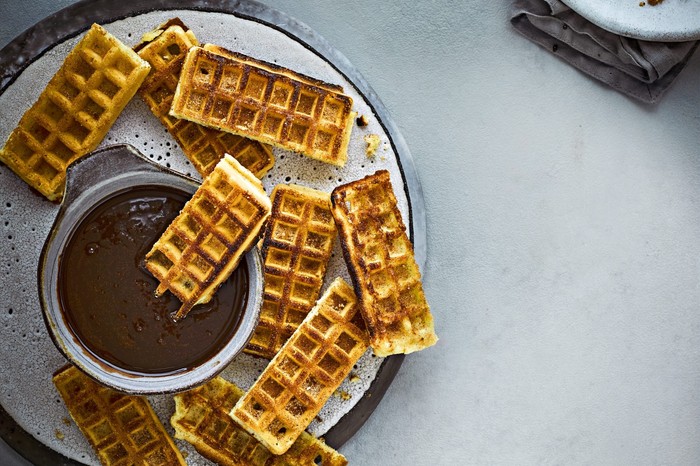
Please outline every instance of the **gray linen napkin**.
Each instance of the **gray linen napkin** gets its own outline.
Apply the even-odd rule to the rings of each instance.
[[[697,47],[698,41],[668,43],[637,40],[613,34],[591,23],[558,0],[514,0],[511,13],[511,24],[523,35],[559,56],[580,70],[620,91],[645,103],[656,103],[682,70]]]

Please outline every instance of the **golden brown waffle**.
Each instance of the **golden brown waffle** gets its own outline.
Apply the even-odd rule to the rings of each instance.
[[[344,466],[348,463],[344,457],[320,440],[304,431],[287,452],[279,456],[274,455],[245,430],[232,420],[228,414],[244,392],[234,384],[220,377],[216,377],[203,386],[174,396],[176,411],[171,420],[171,424],[175,430],[175,437],[189,442],[205,457],[221,465],[238,466],[305,466],[309,465]]]
[[[133,96],[151,67],[134,52],[97,24],[93,25],[84,37],[67,56],[61,67],[48,83],[36,102],[25,112],[0,153],[0,160],[4,163],[26,182],[50,200],[59,200],[63,194],[66,168],[71,163],[96,148],[128,102]]]
[[[187,203],[146,256],[146,268],[161,282],[155,293],[160,296],[168,289],[183,302],[175,316],[176,320],[182,318],[197,304],[208,302],[220,285],[230,276],[241,258],[252,246],[270,212],[271,206],[270,200],[263,190],[262,183],[230,155],[225,155]]]
[[[73,366],[66,366],[54,375],[53,382],[64,401],[74,421],[96,452],[101,463],[105,465],[129,465],[140,464],[169,466],[186,464],[179,451],[144,397],[126,395],[98,384]]]
[[[368,336],[352,288],[341,278],[337,278],[329,287],[303,322],[270,363],[251,388],[236,404],[229,415],[274,454],[281,454],[287,451],[318,413],[331,395],[338,387],[368,346]]]
[[[265,231],[262,248],[265,278],[264,294],[259,323],[245,351],[249,353],[271,359],[301,323],[318,299],[336,235],[336,227],[330,209],[330,197],[328,193],[297,185],[276,185],[272,195],[272,212]]]
[[[361,306],[363,316],[370,334],[370,343],[376,355],[383,356],[400,353],[408,353],[423,349],[436,343],[437,337],[434,332],[433,319],[423,291],[420,272],[414,257],[413,246],[408,238],[387,171],[381,170],[360,180],[336,187],[331,194],[332,209],[338,228],[343,251]]]
[[[343,167],[347,159],[347,148],[355,114],[352,110],[352,99],[342,93],[342,88],[294,72],[290,70],[208,44],[204,48],[198,47],[191,48],[184,63],[171,111],[171,115],[271,144],[286,149],[299,152],[309,157]]]
[[[198,44],[194,34],[177,17],[145,35],[143,41],[135,47],[140,57],[149,62],[153,69],[139,90],[141,97],[181,147],[184,153],[198,172],[204,177],[208,175],[225,153],[232,155],[244,166],[260,178],[274,165],[274,157],[269,146],[256,141],[207,127],[185,120],[170,116],[169,112],[184,60],[189,48]]]

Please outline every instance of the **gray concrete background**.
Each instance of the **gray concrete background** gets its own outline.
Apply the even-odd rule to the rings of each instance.
[[[508,23],[508,2],[442,1],[335,2],[282,0],[266,2],[303,22],[322,35],[358,68],[388,108],[412,151],[424,190],[428,225],[428,258],[424,282],[441,340],[436,347],[408,356],[391,389],[366,425],[341,451],[355,464],[696,464],[700,461],[700,242],[700,85],[700,55],[696,55],[663,100],[656,106],[643,106],[590,79],[515,33]],[[9,2],[0,1],[0,47],[37,21],[72,1]]]

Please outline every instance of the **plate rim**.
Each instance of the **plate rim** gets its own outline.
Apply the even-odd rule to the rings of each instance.
[[[15,38],[0,50],[0,96],[26,68],[54,47],[84,32],[94,22],[104,24],[155,11],[188,10],[229,14],[265,25],[285,34],[325,61],[345,78],[366,101],[384,130],[397,157],[397,164],[403,180],[403,187],[408,203],[408,228],[419,270],[424,270],[427,253],[426,211],[421,184],[408,146],[382,102],[366,80],[347,58],[307,25],[281,11],[253,0],[123,0],[119,2],[108,0],[81,0],[42,19]],[[327,443],[338,449],[359,430],[375,410],[399,370],[406,355],[394,355],[384,359],[375,378],[359,402],[323,435]],[[82,464],[60,454],[24,431],[6,412],[0,402],[0,440],[11,447],[26,459],[51,459],[53,464]]]
[[[653,25],[653,19],[649,22],[635,22],[634,18],[630,21],[621,20],[622,15],[612,15],[609,8],[595,8],[590,6],[590,0],[561,0],[564,4],[589,21],[598,26],[610,32],[634,39],[649,41],[670,42],[676,42],[691,41],[700,39],[700,20],[694,28],[687,28],[672,30],[661,30]],[[637,0],[626,0],[641,9],[649,10],[655,8],[666,8],[666,5],[640,7]],[[614,1],[608,5],[619,6],[618,1]],[[618,9],[612,11],[623,11]]]

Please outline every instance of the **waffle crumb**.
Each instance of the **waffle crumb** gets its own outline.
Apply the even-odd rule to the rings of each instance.
[[[353,373],[352,375],[351,373],[349,380],[351,381],[349,382],[355,383],[359,382],[361,379],[357,374]]]
[[[380,137],[376,134],[370,134],[363,137],[367,145],[365,152],[368,157],[374,156],[380,144]]]
[[[335,393],[336,395],[345,401],[347,401],[351,399],[353,397],[347,391],[343,390],[337,390]]]
[[[365,115],[360,115],[356,120],[357,125],[360,127],[366,127],[369,123],[369,121]]]
[[[55,435],[56,439],[60,440],[64,440],[65,436],[60,430],[56,429],[55,431]]]

